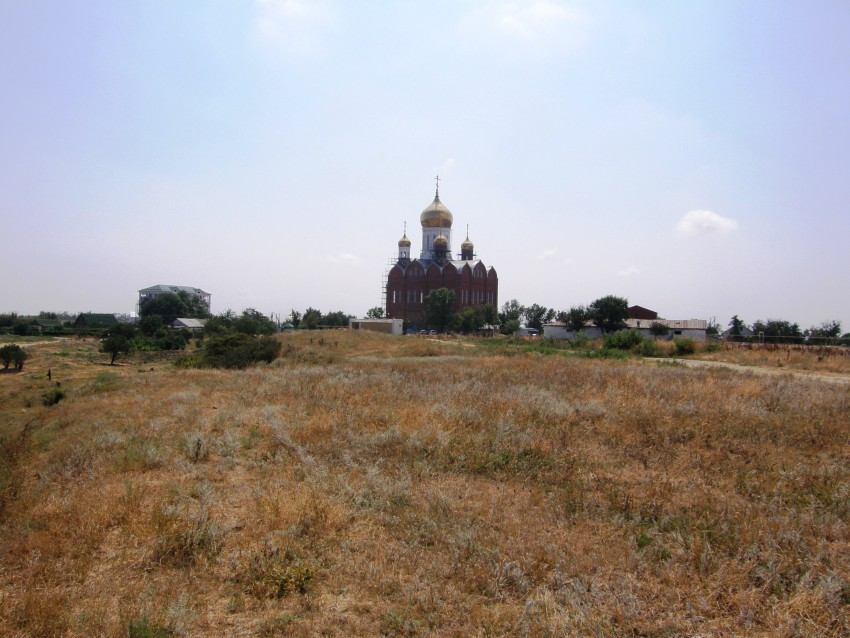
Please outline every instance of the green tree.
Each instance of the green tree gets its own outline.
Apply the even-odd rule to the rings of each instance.
[[[731,319],[728,325],[731,328],[730,333],[731,336],[740,336],[745,328],[745,324],[743,320],[738,317],[738,315],[734,315]]]
[[[111,358],[110,365],[113,365],[120,354],[128,355],[131,351],[132,345],[129,339],[123,335],[119,334],[113,334],[106,337],[101,343],[101,352],[110,354]]]
[[[158,315],[148,315],[140,318],[139,327],[143,335],[148,337],[152,337],[165,327],[162,317]]]
[[[807,341],[810,341],[814,344],[827,344],[838,338],[841,334],[841,325],[839,321],[833,320],[832,321],[824,322],[818,327],[813,326],[808,329],[805,334]]]
[[[249,335],[268,335],[276,333],[276,326],[272,320],[255,309],[251,308],[246,308],[240,316],[232,321],[232,328],[238,332]]]
[[[498,312],[495,306],[487,304],[488,305],[480,306],[482,310],[482,317],[485,324],[491,326],[496,326],[499,322]]]
[[[520,320],[523,315],[525,309],[515,298],[504,303],[500,312],[498,313],[499,323],[501,327],[500,332],[507,335],[516,333],[520,325]]]
[[[427,326],[440,332],[444,332],[451,324],[453,316],[452,309],[455,298],[455,292],[446,288],[440,288],[429,293],[425,298],[424,322]]]
[[[350,317],[348,314],[342,311],[334,311],[322,315],[321,324],[326,326],[343,327],[347,327],[349,323]]]
[[[294,309],[292,309],[288,319],[289,323],[291,323],[294,328],[298,328],[302,320],[302,314]]]
[[[319,310],[309,307],[305,311],[302,321],[307,329],[314,330],[320,325],[322,318],[322,314]]]
[[[176,293],[165,293],[157,295],[145,301],[140,308],[140,317],[144,318],[153,315],[159,316],[166,325],[170,325],[178,318],[206,318],[210,316],[209,309],[202,299],[185,291],[180,291]]]
[[[550,323],[555,319],[556,313],[554,309],[548,308],[535,303],[530,306],[526,307],[523,313],[527,327],[535,329],[542,334],[544,323]]]
[[[789,322],[784,320],[771,319],[766,321],[758,320],[753,324],[753,330],[759,337],[763,337],[767,343],[801,343],[803,340],[803,335],[798,324]]]
[[[375,319],[380,319],[384,317],[384,310],[381,306],[377,306],[368,310],[366,314],[366,318]]]
[[[479,306],[475,307],[467,307],[455,315],[454,322],[456,329],[460,332],[467,334],[473,333],[481,328],[485,324],[484,312],[484,307],[492,308],[492,306]]]
[[[593,322],[604,334],[621,329],[625,326],[625,322],[628,317],[628,303],[627,299],[611,295],[597,299],[588,306],[588,312],[589,316]]]
[[[588,319],[588,310],[582,305],[573,306],[567,311],[560,314],[560,319],[564,324],[566,329],[578,333],[583,330]]]
[[[9,366],[14,364],[14,369],[18,371],[22,371],[24,362],[28,357],[28,353],[20,346],[16,344],[8,344],[0,347],[0,360],[3,364],[4,370],[8,370]]]
[[[650,331],[652,335],[656,338],[660,336],[665,336],[669,334],[669,327],[661,322],[655,321],[650,326]]]

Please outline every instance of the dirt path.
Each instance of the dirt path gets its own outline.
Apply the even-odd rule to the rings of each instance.
[[[763,375],[786,376],[791,376],[808,379],[812,379],[841,384],[850,384],[850,375],[838,373],[811,372],[784,368],[771,368],[755,366],[747,366],[728,362],[684,359],[652,358],[645,358],[644,361],[662,364],[674,362],[691,368],[724,368],[739,372]]]

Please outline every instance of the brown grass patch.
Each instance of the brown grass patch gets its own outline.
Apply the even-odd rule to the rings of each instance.
[[[134,361],[103,374],[93,342],[41,345],[29,378],[17,376],[1,389],[5,505],[0,516],[0,632],[10,636],[73,635],[127,636],[130,626],[159,628],[174,635],[337,636],[576,635],[847,635],[850,594],[850,455],[850,387],[807,379],[762,377],[728,371],[516,353],[507,357],[476,346],[476,340],[400,338],[335,332],[281,336],[290,351],[273,364],[243,371],[177,370],[163,362],[142,368]],[[37,363],[41,357],[61,369],[68,398],[51,408],[26,401],[44,388]]]

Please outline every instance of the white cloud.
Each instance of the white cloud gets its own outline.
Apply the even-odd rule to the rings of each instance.
[[[358,264],[362,261],[359,256],[349,253],[342,252],[326,256],[328,260],[333,263],[354,264]]]
[[[616,273],[617,276],[626,277],[633,277],[639,275],[640,273],[639,269],[635,265],[631,265],[627,267],[620,270]]]
[[[447,158],[436,168],[437,174],[444,174],[450,171],[454,167],[456,162],[453,158]]]
[[[713,233],[728,233],[737,230],[738,226],[738,222],[732,219],[721,216],[711,211],[705,210],[692,210],[685,214],[679,221],[676,228],[681,233],[688,235],[699,235]]]
[[[565,265],[570,266],[575,264],[576,263],[575,259],[569,258],[568,258],[563,261],[564,266]]]
[[[561,0],[510,0],[499,2],[480,0],[460,23],[463,41],[488,46],[494,46],[502,53],[506,44],[513,44],[509,47],[514,53],[519,49],[540,52],[560,51],[577,49],[586,44],[593,23],[587,14]]]
[[[539,260],[544,260],[556,254],[557,251],[555,249],[545,248],[538,257]]]
[[[334,13],[326,0],[254,0],[256,16],[256,32],[260,41],[289,54],[304,55],[314,54],[320,50],[321,31],[334,19]]]
[[[566,22],[574,21],[580,18],[581,14],[577,11],[548,0],[532,0],[524,2],[511,2],[503,4],[496,9],[496,23],[500,29],[509,34],[525,40],[537,39]]]

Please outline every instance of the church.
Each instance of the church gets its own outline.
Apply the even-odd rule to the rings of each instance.
[[[440,201],[438,178],[434,201],[421,212],[422,243],[419,258],[411,258],[411,242],[405,233],[398,243],[398,256],[388,274],[386,284],[386,317],[396,319],[403,319],[410,328],[423,328],[424,301],[430,292],[446,287],[455,293],[453,312],[461,312],[464,308],[486,305],[498,308],[498,278],[495,268],[486,266],[475,254],[474,246],[467,233],[466,239],[460,244],[460,254],[452,255],[452,234],[453,216],[449,209]]]

